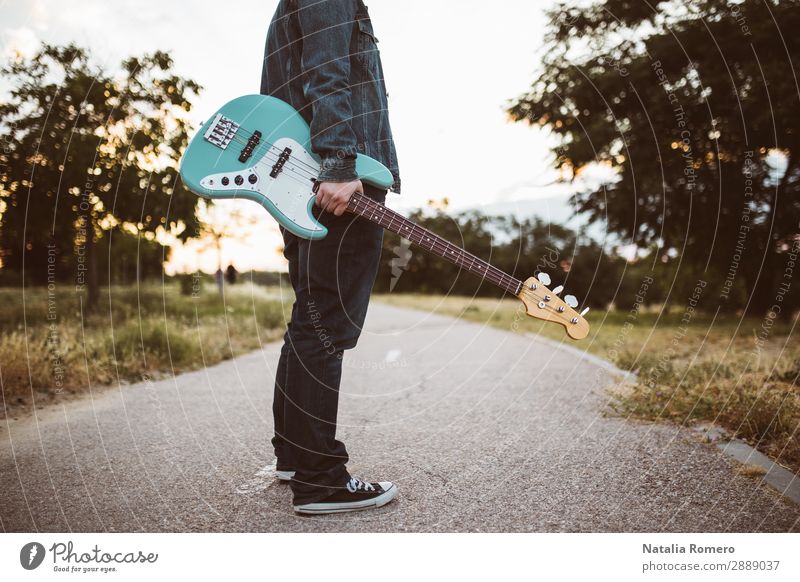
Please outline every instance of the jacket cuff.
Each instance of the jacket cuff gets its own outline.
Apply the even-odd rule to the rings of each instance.
[[[355,169],[356,165],[356,161],[354,157],[348,157],[340,158],[332,156],[322,158],[321,170],[318,179],[321,182],[347,182],[359,179]]]

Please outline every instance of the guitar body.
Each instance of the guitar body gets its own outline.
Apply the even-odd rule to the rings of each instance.
[[[209,119],[192,139],[182,158],[180,172],[184,184],[193,192],[207,199],[247,199],[259,203],[286,229],[304,239],[321,239],[327,234],[327,229],[316,220],[311,211],[315,197],[313,186],[320,169],[320,158],[311,151],[309,126],[296,110],[281,100],[266,95],[246,95],[228,102]],[[389,189],[393,182],[392,174],[383,164],[367,156],[357,155],[356,171],[360,179],[377,187]]]

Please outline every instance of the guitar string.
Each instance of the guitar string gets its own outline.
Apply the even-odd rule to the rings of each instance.
[[[479,274],[483,278],[488,278],[491,282],[513,294],[518,295],[525,286],[523,281],[509,276],[500,270],[488,263],[472,255],[466,251],[462,251],[466,254],[486,264],[491,268],[496,270],[500,275],[511,279],[510,283],[513,285],[513,292],[508,285],[502,285],[496,281],[493,281],[486,272]],[[545,299],[546,295],[539,295],[527,286],[528,293],[537,299],[537,306],[544,304],[542,308],[551,310],[556,317],[566,322],[571,322],[572,317],[561,312],[555,307],[548,304]],[[359,205],[363,203],[365,209],[370,210],[375,213],[387,210],[391,213],[395,213],[376,202],[364,196],[359,196],[354,204]],[[445,254],[441,256],[460,266],[453,256]],[[425,233],[437,236],[426,229],[419,227]],[[425,248],[421,241],[414,243],[421,247]]]
[[[255,134],[249,133],[243,127],[239,126],[232,136],[232,140],[236,138],[241,131],[245,140],[244,142],[237,140],[240,145],[246,145],[249,143],[249,139]],[[265,140],[259,144],[254,150],[253,155],[261,148],[261,144],[268,146],[266,149],[262,149],[265,153],[270,150],[274,149],[279,152],[283,151],[272,143]],[[314,167],[302,161],[299,161],[310,170],[314,170]]]
[[[422,227],[416,225],[401,215],[394,213],[395,217],[390,215],[391,222],[396,217],[408,223],[412,232],[416,229],[421,230],[428,239],[433,238],[433,243],[428,247],[422,243],[422,234],[417,245],[423,248],[427,248],[460,267],[464,268],[510,293],[516,294],[524,288],[524,283],[487,262],[477,257]],[[261,143],[267,148],[255,148],[251,155],[255,156],[259,149],[263,149],[263,155],[253,166],[263,166],[280,158],[280,154],[275,154],[275,159],[268,159],[271,149],[283,154],[283,150],[271,143],[265,141]],[[317,180],[319,169],[301,160],[292,160],[298,173],[304,172],[309,181]],[[229,141],[242,145],[247,144],[236,138],[240,131],[245,133],[240,126]],[[488,266],[481,273],[474,270],[476,261]],[[555,310],[552,306],[553,313],[565,321],[570,321],[567,316]],[[380,211],[383,215],[388,209],[383,206],[376,203],[377,208],[372,210]],[[290,178],[301,184],[305,185],[305,181],[287,173]],[[541,302],[544,297],[530,291],[528,292]],[[467,258],[471,261],[471,266],[466,265]],[[370,208],[365,204],[363,209],[355,208],[359,210]],[[299,165],[305,166],[308,170],[303,170]],[[379,223],[383,228],[393,229]],[[444,247],[435,249],[437,244]],[[457,255],[452,247],[459,251]],[[372,202],[370,198],[363,198]],[[364,216],[361,212],[357,213]]]
[[[451,259],[458,265],[479,276],[486,278],[493,274],[495,279],[490,278],[489,281],[510,291],[512,287],[516,291],[523,284],[520,280],[506,273],[492,264],[453,244],[421,226],[415,224],[401,215],[372,200],[365,196],[361,196],[352,199],[358,204],[362,204],[364,209],[358,208],[360,214],[366,218],[362,211],[369,211],[376,219],[379,212],[381,215],[381,219],[385,220],[388,213],[389,225],[380,225],[398,234],[407,237],[423,249],[434,250],[435,248],[442,257]],[[400,223],[396,231],[392,224],[396,218]],[[420,239],[414,242],[412,235],[416,236]],[[478,269],[475,268],[475,263],[480,263]],[[426,239],[430,243],[426,245],[423,239]],[[443,248],[436,248],[437,244]],[[467,265],[468,260],[472,265]]]
[[[501,270],[461,249],[443,248],[441,242],[429,236],[430,232],[420,229],[423,232],[418,232],[401,223],[398,227],[392,228],[382,223],[383,228],[387,228],[408,239],[419,247],[435,253],[457,266],[470,272],[512,294],[517,294],[522,285],[521,281],[508,275]],[[371,207],[361,201],[356,201],[354,210],[363,216],[370,214],[375,216],[381,211],[376,207]],[[394,216],[389,216],[390,225],[394,220]],[[428,244],[424,243],[427,238]]]
[[[263,154],[265,157],[269,151],[274,149],[279,154],[283,152],[283,151],[272,143],[265,140],[260,142],[254,149],[251,155],[255,157],[258,154]],[[247,134],[247,132],[240,126],[234,133],[229,143],[231,142],[235,142],[240,145],[246,146],[253,134],[248,135],[242,135],[244,141],[237,139],[240,132]],[[310,170],[314,170],[314,167],[300,160],[300,163]]]
[[[557,308],[547,303],[546,294],[542,295],[537,294],[529,287],[525,287],[524,282],[509,276],[490,264],[486,263],[490,267],[496,270],[502,275],[511,279],[514,284],[514,291],[510,291],[509,287],[500,284],[496,281],[489,280],[496,285],[516,295],[525,288],[529,294],[534,296],[537,300],[537,306],[544,309],[549,309],[557,318],[562,320],[566,326],[566,322],[572,323],[573,316],[560,312]],[[355,205],[359,205],[363,204],[365,209],[371,209],[374,213],[387,211],[391,213],[397,214],[365,196],[360,196],[355,200]],[[441,256],[460,266],[457,261],[451,260],[455,258],[445,254]],[[417,227],[423,231],[436,237],[437,235],[421,227]],[[417,246],[426,247],[420,242],[416,242]],[[480,275],[486,279],[488,274],[484,273]],[[469,252],[463,251],[468,255],[472,256]],[[476,257],[478,261],[485,262]],[[543,304],[543,307],[538,304]]]
[[[490,278],[489,281],[513,294],[517,295],[524,289],[537,300],[537,307],[551,311],[554,316],[559,319],[563,325],[572,324],[572,319],[577,316],[577,312],[574,316],[558,311],[557,307],[548,303],[547,294],[540,295],[528,286],[525,286],[524,282],[509,276],[490,264],[486,263],[492,268],[498,271],[500,274],[512,279],[514,284],[514,292],[510,288],[495,281]],[[363,205],[363,210],[371,210],[373,212],[380,212],[384,211],[385,207],[365,196],[360,196],[354,199],[354,205],[359,206]],[[449,255],[443,253],[442,257],[459,266],[462,266]],[[411,241],[423,248],[427,248],[421,242]],[[418,227],[425,232],[437,236],[426,229]],[[483,278],[489,278],[486,272],[480,275]],[[396,216],[403,218],[400,214]],[[390,209],[385,209],[392,213]],[[565,310],[569,307],[565,305]],[[482,259],[476,259],[482,262]],[[469,255],[470,253],[463,251]]]
[[[504,277],[512,280],[509,282],[513,284],[514,291],[510,291],[509,287],[491,279],[489,281],[516,295],[524,289],[537,300],[537,304],[544,304],[543,308],[551,310],[556,317],[566,322],[572,323],[573,316],[558,311],[557,308],[547,303],[547,294],[540,295],[530,288],[525,286],[524,282],[512,277],[485,261],[458,247],[455,247],[460,251],[470,257],[487,265],[501,276],[501,281]],[[363,204],[365,210],[370,210],[375,213],[390,213],[390,220],[393,220],[395,216],[409,223],[423,232],[434,237],[434,242],[438,236],[424,228],[415,225],[400,215],[382,205],[363,195],[353,199],[357,207]],[[467,267],[465,265],[461,265],[456,261],[454,257],[445,253],[440,256],[449,260],[459,266]],[[485,272],[478,275],[484,278],[488,278],[488,274]],[[427,248],[421,242],[414,243],[423,248]],[[569,307],[565,305],[565,310]],[[447,244],[453,244],[443,241]]]

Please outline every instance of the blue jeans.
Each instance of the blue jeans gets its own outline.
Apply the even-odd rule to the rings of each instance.
[[[301,239],[282,228],[290,280],[296,295],[276,373],[273,407],[275,434],[272,440],[279,470],[296,470],[291,484],[295,504],[319,501],[344,486],[350,477],[345,466],[349,458],[344,444],[335,438],[343,352],[356,346],[364,321],[381,254],[383,228],[347,212],[341,218],[314,208],[315,216],[329,229],[326,238],[315,241]],[[365,194],[381,203],[385,201],[386,192],[365,185]]]

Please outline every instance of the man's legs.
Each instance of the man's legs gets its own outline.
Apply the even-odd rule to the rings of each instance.
[[[296,297],[277,368],[273,409],[276,434],[273,439],[279,470],[295,469],[296,473],[291,484],[296,505],[321,500],[341,488],[350,479],[345,467],[348,458],[345,446],[335,438],[343,351],[356,345],[364,320],[381,253],[383,229],[350,213],[339,217],[323,212],[317,217],[330,230],[323,240],[309,241],[284,232],[285,254],[289,262],[290,278]],[[385,201],[385,192],[366,186],[366,194],[381,202]]]

